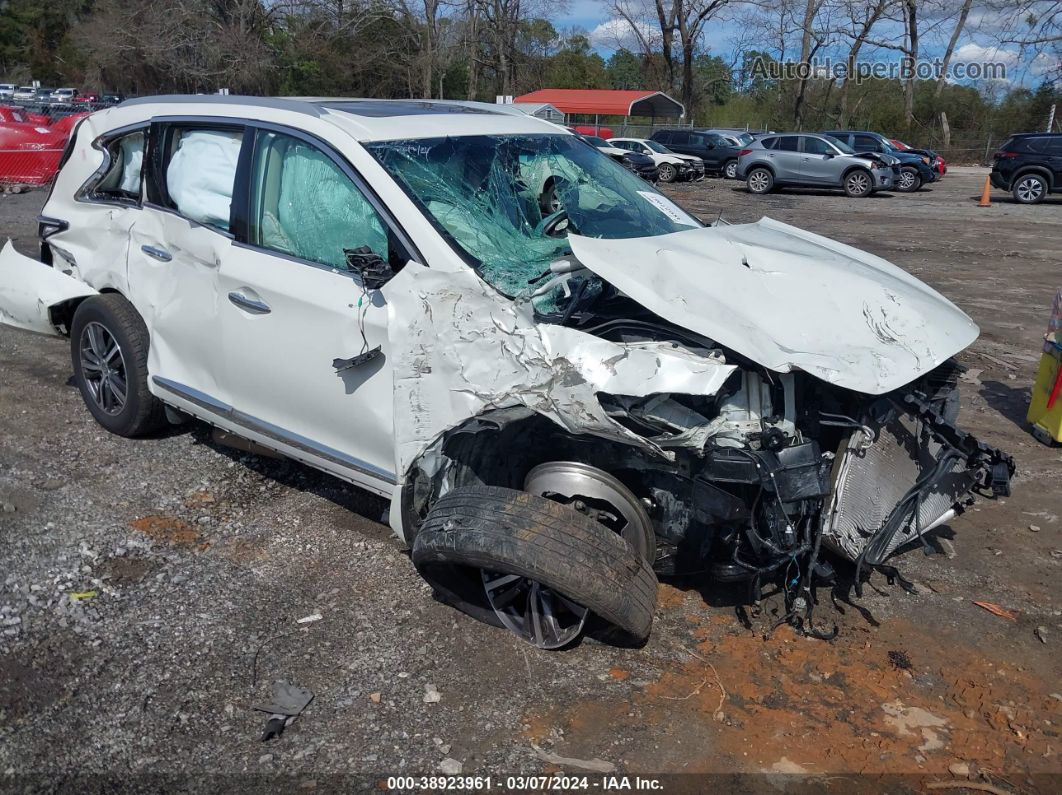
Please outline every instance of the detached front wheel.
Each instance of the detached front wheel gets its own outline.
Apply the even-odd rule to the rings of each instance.
[[[537,495],[500,487],[479,486],[456,489],[438,500],[429,513],[413,544],[413,563],[443,601],[488,624],[504,627],[540,649],[559,649],[575,641],[591,621],[599,621],[635,642],[643,642],[650,633],[655,605],[657,581],[649,562],[616,532],[571,507]]]

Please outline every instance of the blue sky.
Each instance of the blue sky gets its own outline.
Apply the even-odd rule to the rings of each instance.
[[[953,58],[971,61],[999,61],[1007,66],[1009,84],[1036,86],[1048,72],[1060,72],[1058,54],[1023,53],[1014,45],[1002,48],[995,46],[1000,26],[1014,25],[1013,16],[992,18],[987,12],[971,14],[964,34],[960,39]],[[598,0],[569,0],[568,8],[551,16],[558,29],[577,27],[587,31],[599,52],[607,57],[614,48],[615,32],[609,33],[607,26],[609,22],[608,3]],[[707,42],[713,53],[729,58],[732,54],[741,32],[740,25],[732,19],[709,23]],[[953,24],[949,19],[939,29],[923,37],[922,58],[931,59],[942,55]],[[900,56],[896,51],[866,46],[862,59],[894,61]],[[898,39],[902,33],[899,29],[891,30],[888,25],[883,25],[875,34],[886,39]]]

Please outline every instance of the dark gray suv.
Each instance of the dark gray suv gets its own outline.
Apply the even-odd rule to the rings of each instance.
[[[841,188],[850,197],[867,197],[876,191],[893,189],[899,169],[894,159],[885,155],[859,154],[841,142],[824,135],[791,133],[765,136],[752,142],[738,154],[737,179],[745,179],[750,192],[760,194],[768,193],[777,187],[790,186]]]

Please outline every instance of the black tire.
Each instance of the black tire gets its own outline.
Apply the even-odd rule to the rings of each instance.
[[[1027,173],[1018,176],[1013,182],[1012,193],[1016,201],[1025,204],[1033,204],[1040,203],[1045,198],[1049,191],[1048,181],[1041,175],[1034,173]]]
[[[861,168],[857,168],[847,173],[844,178],[843,188],[847,196],[854,198],[863,198],[871,195],[874,190],[873,178],[870,172]]]
[[[164,405],[147,390],[147,360],[149,345],[149,335],[144,322],[132,305],[118,293],[108,293],[86,299],[76,309],[71,326],[71,355],[75,380],[89,411],[100,425],[111,432],[124,437],[136,437],[154,432],[166,424]],[[83,345],[91,349],[93,336],[99,334],[101,328],[118,346],[117,358],[109,358],[108,373],[121,373],[125,384],[125,399],[120,405],[114,401],[114,389],[107,389],[112,397],[111,410],[106,410],[106,399],[96,398],[103,386],[92,387],[96,379],[91,377],[91,362],[83,359]]]
[[[729,179],[737,179],[737,160],[732,159],[725,162],[722,171],[724,178]]]
[[[922,186],[923,180],[916,167],[907,166],[902,168],[900,176],[897,178],[896,189],[901,192],[917,192]]]
[[[773,175],[769,169],[761,167],[756,167],[750,170],[746,178],[746,186],[749,192],[760,195],[768,193],[774,188],[774,179]]]
[[[678,173],[676,167],[669,163],[664,163],[659,166],[658,177],[660,182],[667,183],[674,182],[677,178]]]
[[[432,585],[439,597],[469,615],[494,626],[503,626],[487,601],[479,571],[486,570],[529,578],[586,608],[613,628],[619,628],[632,642],[643,642],[650,634],[656,598],[657,580],[649,562],[640,557],[622,537],[572,508],[540,496],[494,486],[477,486],[455,489],[434,504],[414,541],[411,558],[419,573]]]
[[[562,190],[567,188],[568,181],[562,178],[551,178],[539,199],[540,209],[544,217],[556,213],[563,209],[563,203],[558,195],[558,191]]]

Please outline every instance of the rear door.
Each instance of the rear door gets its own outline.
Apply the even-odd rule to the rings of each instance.
[[[217,269],[233,243],[231,207],[236,171],[245,133],[243,124],[221,121],[210,123],[158,120],[151,125],[144,204],[132,226],[128,266],[129,298],[143,316],[151,337],[148,366],[153,390],[195,413],[218,413],[226,410],[229,400],[222,356]]]
[[[352,253],[377,256],[397,272],[410,260],[412,246],[350,164],[325,141],[285,127],[260,127],[245,163],[246,214],[237,231],[237,243],[226,251],[220,270],[220,344],[226,377],[231,380],[236,422],[251,431],[313,457],[315,464],[380,493],[380,483],[394,484],[393,387],[387,336],[388,288],[366,290],[347,258]]]
[[[677,131],[672,133],[669,141],[665,145],[673,151],[685,154],[701,157],[703,153],[699,148],[699,144],[692,140],[694,135],[685,131]]]
[[[803,156],[800,150],[800,136],[794,135],[785,135],[777,137],[777,142],[773,151],[774,156],[771,161],[774,166],[776,180],[798,182],[802,180],[802,160]]]

